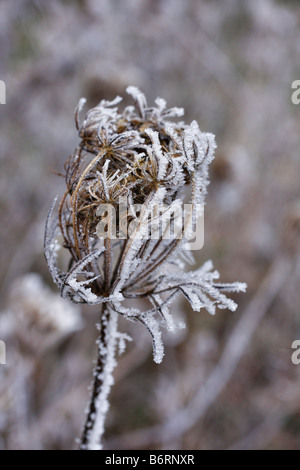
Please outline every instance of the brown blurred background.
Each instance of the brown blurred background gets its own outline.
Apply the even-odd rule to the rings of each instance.
[[[185,303],[174,305],[174,312],[184,310],[187,329],[175,337],[166,336],[166,357],[159,367],[152,360],[150,339],[141,327],[121,322],[121,329],[132,334],[134,341],[119,361],[107,424],[105,448],[127,449],[300,449],[300,366],[292,363],[292,342],[300,338],[299,278],[300,176],[300,107],[291,102],[291,83],[300,78],[300,7],[298,1],[242,0],[79,0],[75,1],[17,0],[0,0],[0,79],[5,81],[7,89],[6,104],[0,106],[0,290],[1,294],[0,337],[7,344],[7,366],[0,366],[0,449],[76,449],[75,438],[80,435],[95,352],[97,309],[89,307],[80,310],[61,301],[49,275],[43,255],[43,233],[46,215],[54,196],[64,191],[64,180],[52,171],[63,171],[63,164],[78,142],[72,116],[79,98],[85,95],[91,107],[100,100],[124,94],[128,84],[139,86],[146,94],[150,104],[158,95],[168,100],[168,105],[185,107],[187,122],[196,118],[202,130],[214,133],[218,144],[205,211],[205,246],[196,256],[198,265],[211,258],[223,281],[247,281],[247,293],[234,296],[240,306],[235,313],[220,310],[214,318],[205,312],[193,313]]]

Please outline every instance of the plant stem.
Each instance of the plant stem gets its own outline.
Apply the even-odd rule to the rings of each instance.
[[[115,352],[117,340],[117,326],[118,314],[112,310],[108,304],[103,305],[100,322],[100,334],[97,342],[98,346],[98,355],[97,364],[94,371],[94,378],[90,403],[87,416],[82,435],[80,447],[81,450],[102,450],[101,438],[104,432],[104,426],[105,420],[109,406],[108,397],[111,387],[114,382],[113,375],[113,371],[116,365]]]

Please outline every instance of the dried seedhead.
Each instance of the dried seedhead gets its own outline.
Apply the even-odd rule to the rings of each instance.
[[[182,268],[187,257],[187,236],[194,224],[194,212],[181,228],[181,237],[164,236],[168,224],[175,223],[174,215],[166,222],[166,214],[178,207],[182,208],[188,197],[192,208],[204,204],[208,182],[208,167],[214,156],[215,144],[214,135],[200,131],[198,124],[194,120],[190,125],[172,120],[183,115],[183,108],[167,109],[165,100],[157,98],[153,107],[149,107],[144,94],[132,85],[126,89],[133,98],[135,106],[127,106],[122,112],[117,108],[122,98],[118,97],[110,102],[104,100],[88,112],[82,124],[78,115],[85,101],[81,99],[74,115],[80,138],[80,144],[65,164],[66,182],[66,191],[60,203],[58,217],[51,223],[54,204],[49,214],[45,237],[45,254],[54,280],[60,288],[63,297],[69,297],[72,301],[92,304],[109,303],[110,308],[131,320],[143,322],[153,337],[155,361],[160,362],[163,356],[160,328],[163,324],[173,331],[175,327],[174,321],[169,312],[169,304],[181,292],[189,301],[193,309],[198,311],[203,307],[213,314],[216,306],[235,310],[236,304],[224,296],[223,291],[244,291],[245,285],[240,283],[228,284],[217,284],[218,273],[212,270],[211,261],[194,272],[184,273]],[[64,247],[71,253],[68,272],[62,272],[58,267],[56,260],[58,234],[62,235]],[[145,311],[124,305],[124,299],[148,299],[153,306]],[[109,204],[114,210],[114,217],[106,209],[104,213],[108,226],[107,233],[100,237],[97,229],[103,217],[103,210]],[[130,235],[121,237],[125,227],[134,222]],[[158,205],[170,209],[162,211],[152,218]],[[120,201],[130,209],[121,216]],[[114,237],[110,231],[114,221]]]
[[[169,310],[170,304],[180,292],[186,297],[195,311],[204,307],[213,315],[216,307],[234,310],[237,305],[222,292],[245,290],[245,285],[240,283],[228,284],[217,283],[218,273],[212,270],[212,263],[208,262],[194,272],[183,271],[185,263],[191,261],[187,243],[195,227],[199,206],[203,207],[208,183],[208,167],[214,156],[215,143],[213,134],[202,133],[194,120],[189,126],[182,122],[174,122],[170,119],[182,116],[183,110],[179,108],[166,109],[166,101],[157,97],[154,107],[148,107],[144,94],[132,85],[126,90],[133,97],[135,106],[127,106],[121,113],[118,108],[121,98],[117,97],[110,102],[104,100],[88,112],[80,127],[78,114],[85,101],[80,101],[74,115],[81,142],[65,165],[67,187],[59,206],[58,216],[51,222],[55,201],[48,215],[45,237],[45,255],[54,280],[61,290],[61,295],[77,303],[102,304],[99,324],[98,355],[88,412],[81,440],[81,449],[101,449],[101,442],[108,405],[108,396],[113,380],[112,374],[116,363],[115,355],[118,344],[121,351],[129,337],[116,331],[118,314],[145,325],[152,336],[154,360],[158,363],[163,359],[164,351],[161,336],[161,325],[173,332],[177,325]],[[63,246],[68,250],[70,262],[66,273],[59,268],[57,261],[58,236],[63,238]],[[186,215],[184,208],[188,200],[190,208]],[[137,305],[129,304],[138,301]]]

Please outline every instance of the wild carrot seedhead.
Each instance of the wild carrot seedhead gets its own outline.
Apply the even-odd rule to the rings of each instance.
[[[198,124],[194,121],[189,125],[173,120],[183,115],[182,108],[167,109],[165,100],[157,98],[153,107],[148,106],[145,95],[135,87],[129,86],[126,91],[133,97],[135,106],[128,106],[120,112],[118,105],[122,99],[118,97],[110,102],[104,100],[88,112],[80,126],[79,113],[85,101],[80,101],[75,113],[75,120],[81,142],[65,164],[66,190],[59,205],[58,216],[51,222],[56,200],[48,215],[45,236],[45,255],[54,280],[61,290],[61,296],[70,298],[74,303],[102,304],[99,322],[98,355],[89,407],[81,441],[81,449],[102,449],[101,441],[108,405],[108,396],[113,380],[112,374],[116,363],[115,355],[118,342],[120,352],[129,337],[117,331],[118,314],[145,325],[152,336],[154,360],[158,363],[162,360],[164,353],[160,327],[165,326],[172,332],[178,326],[169,309],[174,297],[181,293],[187,298],[194,310],[199,311],[204,306],[212,315],[217,307],[235,310],[236,304],[224,295],[223,291],[243,291],[246,285],[240,283],[226,284],[216,283],[218,272],[212,270],[212,262],[207,262],[200,268],[191,272],[183,271],[185,263],[191,261],[188,242],[195,228],[198,209],[203,207],[208,183],[208,167],[214,156],[215,144],[214,136],[200,131]],[[65,273],[57,266],[58,236],[69,253],[69,267]],[[185,202],[190,202],[187,212]]]
[[[85,100],[80,100],[74,116],[81,141],[65,165],[66,191],[60,203],[58,217],[50,224],[54,205],[49,214],[45,238],[45,254],[54,280],[59,286],[64,297],[69,297],[72,301],[92,304],[109,303],[110,308],[131,320],[143,322],[152,334],[154,346],[154,359],[159,363],[163,356],[160,328],[164,324],[171,330],[175,329],[174,319],[168,310],[171,302],[180,292],[188,299],[193,309],[198,311],[203,307],[213,314],[216,306],[235,310],[236,304],[221,292],[245,290],[245,285],[240,283],[228,284],[216,284],[217,274],[210,261],[196,271],[187,273],[182,271],[187,247],[187,238],[195,222],[196,205],[204,205],[208,182],[208,167],[214,157],[215,144],[214,135],[200,131],[198,124],[194,121],[189,125],[173,119],[183,116],[183,108],[167,109],[165,100],[157,98],[153,107],[148,106],[145,95],[135,87],[131,86],[126,89],[133,98],[135,106],[128,106],[120,112],[118,106],[122,98],[117,97],[111,102],[104,100],[88,112],[80,126],[78,117]],[[69,250],[70,262],[68,272],[61,272],[56,263],[57,237],[58,233],[62,234],[64,247]],[[149,299],[152,306],[145,310],[124,306],[124,299]],[[187,201],[193,209],[188,220],[176,217],[176,209],[182,209]],[[177,237],[171,234],[170,227],[179,223],[181,236]],[[107,227],[99,236],[98,227],[105,215]],[[124,227],[131,224],[131,231],[124,236]],[[127,212],[121,214],[121,204],[128,206]],[[111,206],[113,213],[105,208]],[[168,229],[169,237],[164,236]]]

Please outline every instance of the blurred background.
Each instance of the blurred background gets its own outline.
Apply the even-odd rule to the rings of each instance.
[[[218,144],[205,211],[205,246],[196,255],[198,265],[211,258],[223,282],[244,281],[248,283],[247,293],[234,296],[240,307],[235,313],[220,310],[214,318],[206,312],[193,313],[184,301],[173,306],[173,311],[184,311],[187,328],[176,336],[166,336],[166,357],[160,366],[152,362],[151,340],[142,327],[121,321],[120,329],[134,336],[116,370],[105,439],[106,449],[300,449],[300,366],[292,363],[292,342],[300,339],[299,282],[300,198],[299,173],[300,107],[291,102],[291,83],[300,78],[300,6],[298,1],[252,0],[78,0],[74,1],[18,0],[0,0],[0,79],[6,82],[6,105],[0,105],[0,293],[0,337],[7,345],[7,366],[0,365],[0,449],[75,449],[82,425],[95,352],[97,309],[93,307],[79,308],[61,300],[48,272],[43,255],[43,234],[46,215],[54,196],[64,192],[64,180],[53,172],[62,172],[64,163],[78,142],[73,117],[79,97],[86,96],[89,107],[118,94],[124,97],[127,84],[136,85],[146,92],[149,104],[158,96],[165,98],[170,106],[183,106],[186,111],[186,121],[197,120],[202,130],[214,133]]]

